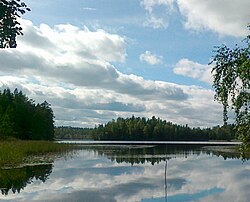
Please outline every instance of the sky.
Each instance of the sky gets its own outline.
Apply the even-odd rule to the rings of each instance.
[[[60,126],[93,127],[119,117],[126,117],[137,116],[150,118],[154,116],[179,124],[187,124],[192,127],[210,127],[222,124],[222,106],[214,100],[214,91],[212,87],[212,77],[211,70],[214,64],[208,65],[214,53],[214,47],[223,44],[233,47],[236,43],[241,44],[242,39],[249,33],[247,26],[250,21],[250,0],[244,0],[128,0],[53,0],[24,0],[32,11],[24,15],[20,21],[24,35],[17,38],[17,49],[0,49],[0,89],[8,88],[21,90],[29,97],[40,103],[46,100],[51,104],[55,117],[55,125]]]

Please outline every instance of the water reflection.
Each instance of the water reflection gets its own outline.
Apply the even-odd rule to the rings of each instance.
[[[113,162],[122,163],[129,163],[132,165],[137,164],[141,164],[150,163],[153,165],[158,164],[163,161],[165,162],[167,157],[167,159],[176,158],[186,158],[189,156],[209,155],[213,155],[219,157],[223,157],[225,161],[227,159],[240,159],[240,153],[235,153],[221,152],[214,150],[209,150],[210,146],[205,149],[201,146],[197,145],[169,145],[167,146],[161,145],[159,146],[84,146],[83,148],[86,150],[93,151],[100,156],[105,156]],[[210,148],[215,148],[214,146]]]
[[[39,180],[43,182],[45,182],[48,178],[52,171],[52,164],[48,164],[46,165],[26,166],[21,168],[9,169],[0,169],[0,189],[2,194],[7,196],[10,190],[11,190],[13,194],[18,193],[23,189],[29,184],[30,184],[35,180]]]
[[[198,146],[194,147],[182,146],[174,147],[156,146],[146,147],[140,146],[136,147],[126,146],[86,146],[80,148],[72,158],[55,160],[52,173],[52,164],[46,173],[44,183],[36,177],[22,178],[27,182],[19,194],[10,194],[0,196],[0,200],[23,201],[47,201],[51,202],[60,201],[142,201],[146,202],[165,201],[238,201],[247,202],[250,197],[250,163],[248,161],[243,164],[235,155],[221,154],[211,151],[204,151]],[[0,176],[7,175],[3,172]]]

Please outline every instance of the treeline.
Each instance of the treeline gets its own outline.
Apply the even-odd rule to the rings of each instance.
[[[49,103],[45,101],[40,104],[35,104],[34,100],[30,99],[20,91],[19,92],[16,88],[13,93],[8,89],[4,89],[6,90],[0,91],[0,139],[8,138],[11,137],[19,139],[34,140],[50,140],[54,139],[54,115]]]
[[[58,126],[60,127],[55,127],[54,132],[55,130],[55,138],[58,139],[92,139],[92,133],[93,129],[91,128],[82,128],[78,127],[64,126]]]
[[[153,116],[151,119],[136,117],[132,116],[131,118],[123,118],[119,117],[117,120],[113,120],[105,124],[102,124],[93,128],[79,128],[67,126],[61,126],[55,128],[55,138],[60,139],[83,139],[106,140],[125,140],[129,141],[142,140],[154,140],[175,141],[179,141],[183,140],[190,141],[199,141],[220,140],[224,140],[229,141],[237,138],[235,134],[233,125],[218,126],[211,128],[192,128],[187,125],[182,125],[174,124]]]
[[[234,131],[232,125],[226,125],[221,127],[217,126],[213,128],[207,128],[203,129],[199,128],[191,128],[186,125],[182,125],[174,124],[153,116],[151,119],[136,117],[132,116],[131,118],[118,118],[117,120],[113,120],[104,125],[99,125],[91,132],[93,139],[98,140],[153,140],[176,141],[197,141],[220,140],[228,140],[236,139]]]

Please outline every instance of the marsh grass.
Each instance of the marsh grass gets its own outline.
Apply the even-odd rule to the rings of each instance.
[[[5,141],[0,141],[0,168],[5,167],[13,167],[26,163],[31,163],[33,157],[42,157],[46,158],[49,155],[59,154],[67,152],[71,150],[72,150],[72,146],[64,144],[61,144],[49,141],[31,141],[11,140]]]

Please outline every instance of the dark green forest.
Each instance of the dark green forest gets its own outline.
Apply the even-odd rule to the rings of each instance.
[[[20,91],[19,92],[16,88],[13,93],[8,89],[4,89],[6,90],[0,91],[0,139],[10,138],[11,137],[19,139],[30,140],[54,140],[54,115],[49,103],[45,101],[40,104],[35,104],[34,100],[30,99]]]
[[[219,140],[228,140],[235,139],[235,135],[233,130],[233,126],[227,125],[221,127],[217,126],[212,129],[208,128],[204,129],[198,128],[191,128],[187,125],[182,125],[174,124],[153,116],[151,119],[136,117],[132,116],[131,118],[118,118],[115,122],[115,120],[111,121],[104,125],[100,125],[93,130],[93,138],[103,140],[151,140],[180,141],[184,140],[189,141],[196,141]]]
[[[83,139],[106,140],[153,140],[176,141],[180,140],[193,141],[223,140],[230,141],[228,140],[236,139],[233,125],[218,126],[211,128],[207,128],[203,129],[199,128],[192,128],[187,125],[183,126],[183,125],[174,124],[153,116],[151,119],[136,117],[132,116],[131,118],[122,118],[120,117],[105,124],[101,124],[93,129],[86,128],[60,127],[55,127],[55,137],[59,139]]]

